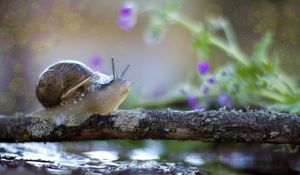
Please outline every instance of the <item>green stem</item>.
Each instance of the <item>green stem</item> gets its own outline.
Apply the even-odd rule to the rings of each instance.
[[[233,56],[233,58],[234,58],[240,62],[245,65],[248,65],[249,63],[245,56],[240,50],[235,47],[231,47],[224,41],[219,37],[214,35],[211,35],[211,37],[209,41],[214,45],[218,47],[228,53],[228,54]],[[191,31],[197,35],[202,32],[202,29],[192,22],[177,15],[168,15],[168,17],[172,20],[173,20],[179,24],[187,28]]]
[[[216,36],[211,36],[211,40],[210,38],[211,43],[227,52],[229,54],[233,56],[233,58],[237,59],[240,62],[245,65],[249,65],[249,64],[246,58],[242,52],[237,49],[233,47],[230,47],[224,42]]]
[[[236,50],[236,48],[239,49],[238,42],[234,33],[233,30],[232,26],[231,26],[227,20],[223,19],[221,20],[224,22],[221,22],[221,26],[225,34],[227,39],[230,46],[235,48]]]
[[[286,103],[286,101],[285,97],[277,93],[275,93],[271,91],[265,89],[261,89],[261,91],[259,93],[260,95],[265,97],[276,101],[282,103]]]

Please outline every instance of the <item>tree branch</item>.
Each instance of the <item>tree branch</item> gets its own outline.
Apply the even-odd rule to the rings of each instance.
[[[119,110],[110,115],[105,116],[95,115],[90,116],[88,119],[78,126],[66,126],[61,122],[56,122],[36,117],[26,116],[0,117],[0,142],[51,141],[74,141],[98,139],[165,139],[188,140],[196,140],[216,142],[236,142],[259,143],[290,144],[300,144],[300,117],[295,115],[280,113],[261,111],[254,111],[244,112],[219,110],[221,111],[196,111],[152,110],[137,109],[133,110]]]

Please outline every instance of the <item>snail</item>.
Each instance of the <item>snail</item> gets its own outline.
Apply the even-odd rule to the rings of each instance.
[[[75,61],[65,61],[59,62],[49,67],[40,75],[36,88],[36,96],[40,102],[45,108],[32,114],[34,115],[51,119],[55,122],[67,122],[68,125],[78,125],[86,119],[88,115],[93,114],[107,115],[117,109],[122,102],[127,98],[130,90],[130,83],[124,77],[129,67],[128,64],[119,77],[118,73],[115,70],[114,60],[112,57],[112,69],[113,75],[111,76],[106,75],[97,71],[94,71],[82,63]]]

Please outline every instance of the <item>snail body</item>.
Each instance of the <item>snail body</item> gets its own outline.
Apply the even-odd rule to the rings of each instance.
[[[67,117],[68,123],[70,125],[77,125],[84,121],[86,117],[91,114],[96,114],[105,115],[110,113],[117,109],[121,103],[125,100],[129,93],[130,89],[130,84],[124,77],[125,74],[129,67],[128,65],[119,77],[115,71],[113,58],[112,60],[113,75],[109,76],[99,72],[91,70],[90,68],[83,64],[75,61],[65,61],[56,63],[45,70],[40,76],[36,88],[36,94],[38,99],[45,108],[35,113],[35,115],[42,116],[49,118],[55,118],[58,116],[62,116]]]
[[[100,84],[96,83],[91,85],[89,91],[94,91],[93,95],[87,95],[86,98],[85,103],[86,111],[90,112],[91,113],[95,113],[104,115],[109,113],[117,109],[121,103],[125,100],[129,93],[130,89],[130,83],[129,83],[124,79],[111,80],[111,77],[107,77],[108,81],[104,80],[105,84],[101,83]],[[99,82],[103,81],[103,75],[97,75],[100,73],[96,73],[96,76],[92,78],[93,83],[94,82]],[[101,81],[99,80],[101,77]],[[101,89],[100,91],[97,89]]]

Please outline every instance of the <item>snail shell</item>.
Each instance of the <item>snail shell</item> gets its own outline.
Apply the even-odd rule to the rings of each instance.
[[[36,94],[38,99],[44,107],[48,108],[56,106],[70,98],[74,95],[75,90],[81,86],[85,87],[84,86],[88,85],[91,78],[93,74],[92,70],[86,66],[78,62],[72,61],[66,61],[64,62],[60,62],[49,67],[40,75],[39,80],[36,87]]]

